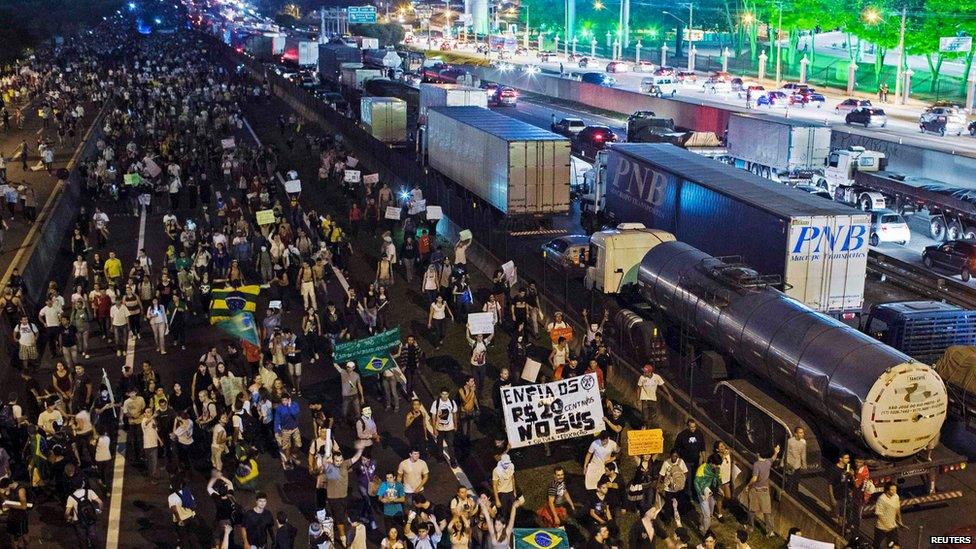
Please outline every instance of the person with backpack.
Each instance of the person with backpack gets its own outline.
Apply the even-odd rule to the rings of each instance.
[[[176,477],[170,482],[170,490],[167,500],[167,505],[172,514],[173,522],[176,527],[178,546],[184,549],[209,547],[209,537],[203,524],[196,511],[197,503],[191,491],[182,478]]]
[[[96,493],[88,487],[87,481],[82,477],[77,487],[68,497],[65,509],[65,520],[73,525],[81,548],[91,549],[97,546],[97,529],[98,517],[102,510],[103,503]]]

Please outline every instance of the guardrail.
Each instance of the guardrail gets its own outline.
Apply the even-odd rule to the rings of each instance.
[[[949,303],[969,309],[976,309],[976,289],[962,282],[881,253],[871,250],[868,257],[868,271],[881,277],[883,281],[889,281],[894,284],[925,298]]]

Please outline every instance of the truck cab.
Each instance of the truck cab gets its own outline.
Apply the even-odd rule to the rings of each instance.
[[[849,149],[833,151],[829,154],[823,176],[819,177],[814,183],[825,189],[833,195],[838,187],[849,187],[854,185],[854,175],[856,171],[871,172],[877,172],[886,169],[887,159],[883,153],[875,151],[869,151],[862,147],[854,146]]]
[[[976,344],[976,311],[968,310],[947,303],[936,301],[908,301],[877,304],[872,306],[861,329],[865,333],[917,360],[931,364],[941,357],[950,346],[959,345],[971,346]]]
[[[637,282],[637,273],[641,262],[647,252],[659,244],[674,241],[675,236],[665,231],[648,229],[642,223],[621,223],[616,228],[597,232],[590,237],[589,263],[584,280],[584,286],[589,289],[595,289],[607,294],[616,294],[625,292],[627,288],[635,286]]]

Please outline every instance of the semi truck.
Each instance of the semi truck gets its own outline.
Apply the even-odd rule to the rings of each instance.
[[[636,143],[668,143],[691,151],[701,155],[715,158],[727,156],[728,152],[719,138],[712,132],[701,132],[676,128],[673,118],[657,117],[653,111],[636,111],[627,119],[627,142]]]
[[[420,83],[420,97],[419,114],[421,123],[425,122],[428,108],[434,107],[472,106],[476,107],[487,108],[487,95],[483,89],[454,84]]]
[[[362,53],[360,49],[347,45],[341,42],[332,42],[319,45],[319,54],[318,65],[320,78],[324,81],[339,84],[341,65],[345,63],[362,63]]]
[[[392,69],[400,69],[403,61],[401,57],[392,49],[367,49],[363,51],[363,61],[365,65],[375,68]]]
[[[360,111],[362,124],[373,137],[388,144],[399,144],[407,141],[407,105],[405,101],[392,97],[374,97],[369,96],[361,98],[361,107]]]
[[[365,83],[371,80],[385,77],[384,71],[379,69],[373,69],[365,68],[361,65],[353,64],[351,65],[343,64],[340,71],[340,83],[342,88],[346,90],[353,90],[362,91]]]
[[[426,127],[421,137],[426,146],[426,157],[430,167],[462,187],[505,217],[542,218],[546,223],[555,215],[568,213],[570,206],[570,141],[564,137],[480,107],[463,106],[459,107],[429,107]]]
[[[284,61],[294,63],[302,67],[316,67],[318,63],[318,42],[303,36],[289,36],[286,41],[282,57]]]
[[[369,95],[379,97],[395,97],[406,102],[407,109],[408,125],[412,125],[416,123],[419,113],[420,93],[418,89],[408,85],[403,82],[384,79],[375,79],[369,81],[364,84],[364,92]]]
[[[871,215],[768,180],[667,144],[640,144],[622,143],[612,145],[599,155],[593,168],[594,196],[604,196],[602,208],[597,207],[598,223],[642,223],[647,227],[671,232],[680,240],[717,256],[738,256],[764,274],[779,277],[778,287],[786,294],[816,311],[849,317],[860,313],[863,303]],[[612,285],[587,277],[587,285],[613,293]]]
[[[880,303],[872,306],[861,327],[862,331],[882,342],[922,362],[933,364],[952,346],[976,346],[976,311],[964,309],[954,305],[938,301],[907,301],[903,302]]]
[[[729,156],[737,167],[745,169],[757,175],[780,182],[794,184],[809,180],[815,171],[822,170],[830,150],[831,129],[827,126],[797,119],[774,116],[730,113],[726,138]]]

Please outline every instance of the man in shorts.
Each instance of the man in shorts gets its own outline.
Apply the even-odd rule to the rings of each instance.
[[[290,394],[284,393],[280,404],[274,411],[274,427],[275,437],[279,446],[282,465],[285,470],[292,470],[296,464],[300,464],[299,457],[301,446],[301,439],[298,422],[299,414],[299,404],[292,400]]]

